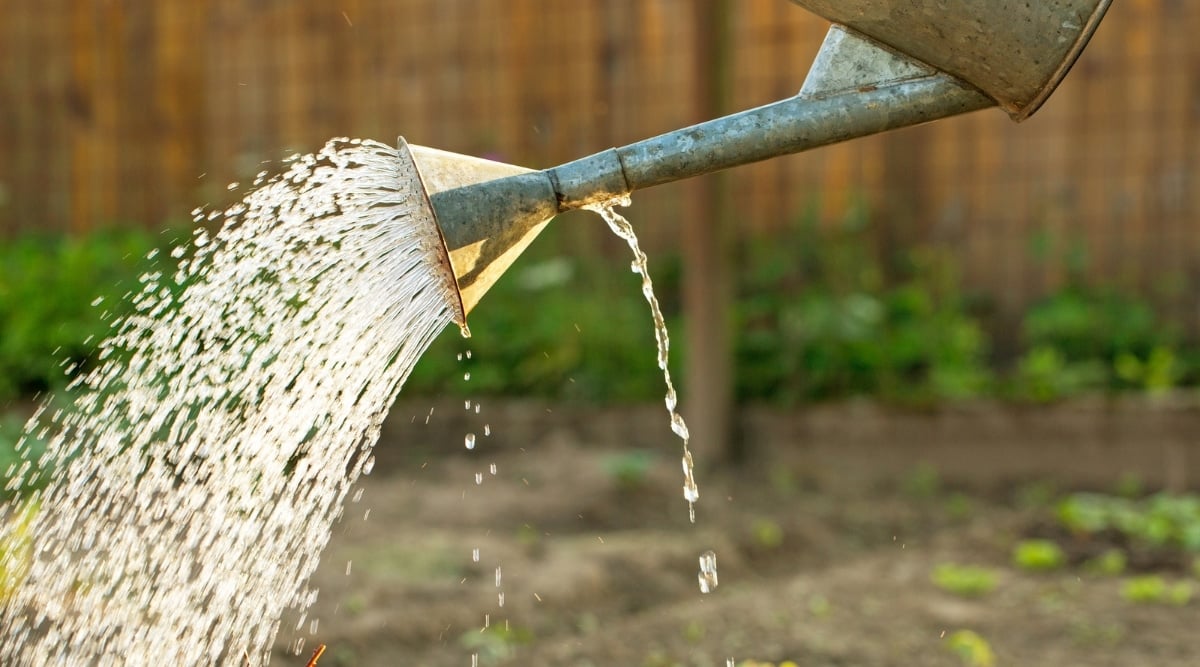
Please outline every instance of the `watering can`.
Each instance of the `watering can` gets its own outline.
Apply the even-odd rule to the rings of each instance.
[[[399,159],[412,164],[428,196],[429,216],[436,220],[461,297],[460,325],[484,294],[554,216],[565,211],[602,203],[640,189],[774,157],[998,105],[1018,123],[1031,115],[1045,102],[1080,54],[1105,13],[1111,0],[792,0],[833,23],[797,96],[602,152],[549,169],[539,171],[399,142]]]

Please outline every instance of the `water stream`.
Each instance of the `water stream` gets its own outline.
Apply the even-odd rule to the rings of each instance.
[[[634,256],[630,270],[642,277],[642,292],[651,310],[657,347],[657,364],[663,373],[666,387],[665,403],[670,419],[671,430],[682,440],[682,466],[684,477],[683,495],[689,506],[690,521],[695,522],[695,503],[699,498],[699,491],[694,476],[693,458],[688,447],[689,433],[686,424],[677,409],[678,400],[668,367],[670,342],[665,320],[653,288],[648,268],[648,257],[641,249],[631,223],[614,210],[616,206],[627,206],[631,203],[627,196],[601,205],[587,207],[600,215],[615,234],[627,242]]]
[[[410,168],[396,159],[396,149],[376,142],[333,140],[316,154],[294,158],[282,174],[263,182],[236,207],[204,217],[225,221],[215,235],[199,230],[190,246],[175,249],[179,270],[147,273],[132,300],[135,313],[113,324],[113,336],[101,346],[100,363],[76,383],[74,404],[60,413],[35,417],[30,432],[48,422],[53,477],[36,497],[30,526],[10,523],[0,534],[0,545],[33,538],[29,549],[9,549],[0,558],[0,572],[26,575],[0,610],[0,665],[94,664],[161,665],[265,663],[285,609],[306,609],[319,593],[305,587],[350,489],[375,463],[371,452],[384,416],[416,360],[453,316],[457,297],[437,236]]]

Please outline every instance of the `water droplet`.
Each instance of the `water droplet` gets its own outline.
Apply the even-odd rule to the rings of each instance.
[[[703,553],[699,558],[699,562],[700,570],[698,576],[699,586],[701,593],[709,593],[717,587],[718,583],[716,556],[714,551],[710,550]]]
[[[502,591],[498,593],[498,607],[504,607],[505,601],[505,593]]]
[[[310,624],[310,634],[316,634],[319,626],[319,619],[313,619]]]
[[[483,474],[482,472],[479,472],[475,473],[475,482],[477,485],[481,485],[483,480]]]
[[[500,588],[501,584],[502,576],[501,567],[497,566],[495,570],[495,586]]]
[[[475,414],[480,414],[481,406],[478,402],[474,406],[474,410]]]
[[[465,372],[463,376],[464,381],[469,381],[471,377],[471,373],[469,372]]]
[[[495,475],[497,474],[497,464],[493,462],[493,463],[490,464],[489,469],[490,474],[494,476]]]
[[[357,503],[361,501],[365,489],[360,488],[355,491],[352,497],[352,502]]]
[[[232,182],[226,186],[227,190],[231,191],[235,189],[239,186],[239,182]]]
[[[462,354],[461,352],[457,354],[457,360],[461,362],[463,359],[464,358],[463,353]]]
[[[472,355],[472,353],[470,350],[466,350],[465,354],[467,359],[471,359]]]
[[[464,401],[464,409],[468,411],[470,411],[472,407],[472,401],[468,399]]]
[[[480,558],[480,549],[475,547],[472,551],[472,562],[479,562]]]
[[[104,300],[103,296],[98,296],[100,297],[96,297],[91,303],[91,306],[94,307],[99,306]]]
[[[478,667],[478,653],[472,653],[471,660],[471,667]]]
[[[351,575],[352,567],[352,561],[348,560],[346,565],[345,574],[347,576]]]
[[[372,455],[365,460],[362,467],[362,474],[369,475],[372,471],[375,465],[375,457]]]
[[[471,450],[475,449],[476,441],[476,437],[474,433],[469,433],[465,435],[464,441],[466,449]]]
[[[486,436],[490,436],[491,431],[490,426],[490,424],[485,424],[484,427],[484,435]]]

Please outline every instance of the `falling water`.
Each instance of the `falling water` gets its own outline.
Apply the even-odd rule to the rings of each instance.
[[[76,383],[74,406],[53,420],[50,448],[56,467],[26,534],[34,536],[33,548],[0,555],[0,571],[26,574],[0,612],[0,665],[89,664],[164,665],[265,663],[285,609],[306,609],[318,595],[306,585],[351,487],[375,464],[371,452],[385,414],[415,362],[437,333],[461,312],[445,255],[419,189],[414,166],[390,147],[369,141],[331,140],[319,153],[301,157],[223,214],[224,227],[213,236],[199,230],[189,248],[176,248],[177,272],[143,274],[141,291],[132,297],[133,314],[113,323],[113,336],[100,347],[100,364]],[[0,545],[21,539],[12,525],[0,532]]]
[[[677,394],[672,382],[668,366],[669,354],[669,336],[659,303],[654,293],[652,281],[649,274],[647,257],[640,247],[632,226],[629,221],[615,211],[616,206],[629,206],[628,196],[597,206],[588,207],[603,217],[614,233],[627,242],[634,255],[631,270],[642,277],[642,292],[651,309],[657,346],[657,363],[663,373],[667,389],[665,403],[669,414],[672,431],[682,440],[682,466],[684,477],[683,494],[689,505],[690,521],[695,522],[694,504],[699,498],[699,492],[694,477],[692,456],[688,447],[689,433],[686,424],[677,410]]]

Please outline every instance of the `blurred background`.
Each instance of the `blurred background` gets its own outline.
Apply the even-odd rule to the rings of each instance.
[[[673,359],[706,468],[725,456],[761,464],[775,448],[806,457],[764,488],[786,495],[829,491],[825,476],[848,462],[905,483],[864,482],[865,498],[882,488],[917,507],[901,519],[924,536],[977,525],[959,515],[962,499],[1036,518],[1004,528],[1017,537],[1109,536],[1063,546],[1072,567],[1116,548],[1149,577],[1186,577],[1200,542],[1194,438],[1200,378],[1200,118],[1200,5],[1180,0],[1117,1],[1063,84],[1034,117],[1018,125],[994,109],[636,193],[629,215],[639,233],[675,336]],[[0,0],[0,402],[17,415],[0,422],[11,436],[35,397],[63,385],[62,356],[85,362],[104,326],[91,304],[97,295],[121,296],[136,279],[139,258],[187,229],[193,208],[220,209],[239,197],[227,188],[337,135],[408,142],[540,168],[795,94],[829,24],[784,0],[442,0],[238,1]],[[596,498],[643,493],[655,460],[620,448],[672,449],[664,415],[642,409],[661,400],[663,380],[654,366],[650,322],[628,265],[628,251],[595,217],[571,213],[553,224],[472,316],[473,380],[462,383],[457,330],[440,338],[410,379],[403,402],[469,395],[568,405],[522,437],[566,431],[571,442],[618,448],[598,469]],[[1118,664],[1166,664],[1200,647],[1181,633],[1150,649],[1129,638],[1197,611],[1185,601],[1128,621],[1119,601],[1109,617],[1069,627],[1061,664],[1093,664],[1116,646],[1133,646]],[[1137,503],[1165,486],[1185,507],[1160,552],[1106,523],[1063,529],[1046,517],[1080,485]],[[864,655],[856,643],[759,643],[764,659],[847,656],[861,664],[960,664],[991,665],[970,636],[944,653],[935,629],[992,623],[991,615],[930,602],[932,642]],[[767,513],[743,544],[747,571],[790,563],[779,547],[803,543],[821,530]],[[691,654],[717,636],[688,625],[673,640],[632,658],[645,664],[703,664]],[[796,613],[816,623],[843,609],[809,580]],[[1045,585],[1018,568],[996,575],[1045,604]],[[630,419],[624,405],[651,429],[598,436],[589,424]],[[893,522],[866,531],[850,530],[856,549],[895,537]],[[500,663],[529,643],[516,634],[491,638]],[[1059,603],[1077,610],[1101,603],[1054,588]],[[375,640],[343,638],[346,665]],[[893,435],[923,449],[879,451],[880,439]],[[836,535],[848,519],[832,510],[826,518]],[[1026,485],[1049,479],[1042,501]],[[1007,568],[1008,542],[990,557]],[[959,442],[990,443],[987,457]],[[602,610],[617,616],[651,603]],[[429,645],[464,650],[443,636]],[[586,617],[572,631],[589,637]]]

